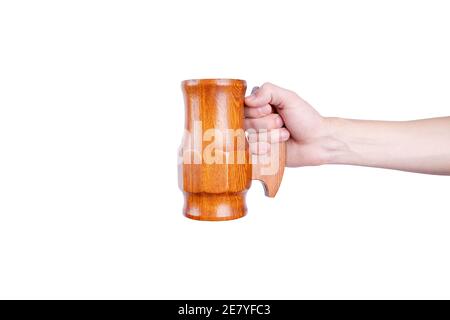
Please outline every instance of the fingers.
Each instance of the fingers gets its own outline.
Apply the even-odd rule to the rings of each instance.
[[[245,107],[244,109],[245,117],[248,118],[258,118],[263,117],[272,113],[272,107],[268,104],[265,105],[260,107]]]
[[[281,117],[277,114],[272,113],[268,115],[260,118],[248,118],[244,119],[246,129],[250,129],[250,128],[259,130],[260,129],[269,129],[267,130],[281,128],[283,125],[283,121]]]
[[[289,91],[274,85],[270,83],[265,83],[258,89],[253,91],[251,95],[245,98],[245,103],[247,107],[260,107],[264,106],[268,104],[277,107],[282,107],[287,101],[287,100],[291,99],[292,93]]]
[[[263,155],[269,153],[271,147],[270,143],[266,142],[256,142],[252,143],[249,143],[249,148],[251,153],[254,154]]]
[[[278,129],[271,130],[269,131],[257,132],[253,130],[249,131],[248,138],[249,143],[262,142],[267,142],[271,143],[282,142],[286,141],[289,139],[290,135],[289,131],[285,128],[280,128]]]
[[[290,136],[289,130],[283,127],[284,122],[280,115],[273,112],[273,106],[277,109],[283,109],[284,105],[289,103],[295,96],[293,92],[286,90],[269,83],[265,83],[259,88],[254,88],[251,95],[245,98],[245,126],[247,130],[250,150],[252,154],[263,156],[269,153],[271,149],[271,144],[287,141]]]
[[[287,141],[290,135],[288,130],[285,128],[280,128],[272,130],[261,132],[253,132],[249,133],[248,137],[250,153],[258,155],[264,155],[270,152],[272,144]]]
[[[261,155],[265,155],[269,153],[274,145],[281,142],[287,141],[289,138],[289,132],[284,128],[273,130],[267,132],[250,134],[249,137],[249,149],[252,154]]]

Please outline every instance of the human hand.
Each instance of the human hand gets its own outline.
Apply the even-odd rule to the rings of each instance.
[[[245,98],[245,125],[249,132],[249,139],[250,149],[253,154],[263,155],[269,153],[272,143],[287,142],[287,154],[286,165],[290,167],[327,164],[326,142],[329,142],[327,124],[326,119],[320,115],[317,111],[295,93],[269,83],[265,83],[260,87],[254,89],[251,95]]]
[[[424,173],[450,175],[450,117],[445,117],[407,121],[382,121],[358,120],[329,117],[323,117],[305,101],[295,93],[266,82],[251,95],[245,98],[245,124],[249,134],[250,151],[258,155],[265,155],[269,153],[272,144],[286,141],[287,145],[286,165],[291,167],[327,164],[340,164],[355,165],[385,168]]]

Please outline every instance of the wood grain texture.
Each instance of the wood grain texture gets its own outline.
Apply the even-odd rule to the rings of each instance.
[[[180,150],[180,156],[184,159],[179,164],[179,185],[184,194],[185,201],[183,214],[192,219],[214,221],[230,220],[242,217],[246,214],[247,210],[245,199],[247,191],[251,187],[252,173],[252,166],[249,148],[244,129],[244,99],[246,88],[245,80],[229,79],[200,79],[182,81],[182,87],[185,105],[185,132]],[[252,174],[255,178],[263,181],[268,191],[265,195],[274,196],[281,180],[282,173],[274,177]],[[214,152],[209,153],[212,142],[217,141],[217,136],[226,137],[225,142],[218,145],[214,143]],[[206,156],[212,154],[216,162],[207,161]],[[205,139],[205,134],[212,131],[214,135]],[[199,145],[198,139],[203,140]],[[198,164],[195,159],[200,160]]]
[[[274,197],[278,191],[283,177],[286,159],[286,142],[282,142],[277,145],[279,149],[275,151],[276,150],[271,150],[270,156],[271,164],[276,163],[278,164],[278,168],[274,174],[264,174],[264,167],[267,167],[267,165],[253,164],[252,171],[252,180],[260,180],[263,184],[266,196],[270,197]]]

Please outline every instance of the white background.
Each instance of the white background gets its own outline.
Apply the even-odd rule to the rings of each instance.
[[[248,194],[249,215],[238,221],[214,223],[192,221],[182,216],[182,195],[177,186],[176,156],[184,125],[184,108],[179,82],[186,78],[229,77],[246,79],[250,87],[269,81],[296,91],[324,115],[368,119],[405,120],[450,114],[450,10],[447,1],[225,1],[3,1],[0,5],[0,298],[387,298],[450,298],[450,207],[449,200],[450,178],[360,167],[330,166],[288,169],[276,199],[264,198],[262,186],[256,182]]]

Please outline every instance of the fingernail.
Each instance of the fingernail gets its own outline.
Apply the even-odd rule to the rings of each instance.
[[[259,88],[260,87],[257,86],[253,87],[253,88],[251,92],[252,95],[254,95]]]

